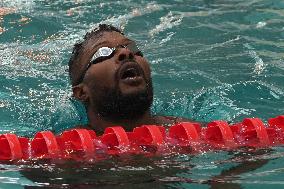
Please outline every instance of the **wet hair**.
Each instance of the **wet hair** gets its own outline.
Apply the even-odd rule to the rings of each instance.
[[[69,70],[69,75],[72,86],[79,85],[82,79],[80,75],[81,73],[80,65],[80,61],[79,61],[85,45],[91,39],[95,38],[99,38],[103,32],[114,32],[112,31],[118,32],[123,35],[125,34],[119,29],[111,25],[105,24],[101,24],[96,28],[95,28],[90,32],[86,33],[86,34],[81,42],[78,42],[74,45],[71,57],[70,57],[68,65],[69,67],[68,72]]]

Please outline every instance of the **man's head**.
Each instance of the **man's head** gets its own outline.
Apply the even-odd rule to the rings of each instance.
[[[127,119],[135,119],[147,112],[152,104],[153,94],[151,76],[149,64],[142,54],[137,48],[135,42],[129,39],[119,30],[109,25],[100,25],[99,27],[86,35],[83,42],[76,44],[69,62],[69,73],[73,89],[73,93],[74,97],[84,103],[87,110],[99,115],[107,120],[113,121]]]

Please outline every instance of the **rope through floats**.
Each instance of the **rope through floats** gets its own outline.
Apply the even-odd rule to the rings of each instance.
[[[147,154],[172,152],[175,150],[185,153],[193,153],[201,151],[224,149],[229,150],[236,149],[242,147],[250,147],[261,148],[284,144],[284,114],[274,118],[269,118],[267,126],[258,118],[245,118],[242,122],[230,125],[224,121],[213,121],[207,124],[207,127],[201,127],[200,123],[190,122],[183,122],[173,125],[167,131],[165,127],[153,125],[144,125],[134,128],[132,132],[127,132],[120,126],[110,127],[106,128],[104,134],[100,136],[96,135],[95,131],[84,129],[74,129],[65,131],[59,135],[55,135],[50,131],[43,131],[39,132],[32,138],[18,137],[17,135],[8,133],[0,135],[0,160],[59,159],[66,159],[83,160],[87,158],[98,158],[104,155],[117,155],[125,153],[132,154]]]

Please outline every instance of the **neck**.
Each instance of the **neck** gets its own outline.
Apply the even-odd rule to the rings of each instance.
[[[89,124],[92,129],[99,133],[103,133],[104,129],[108,127],[117,126],[122,126],[126,131],[130,131],[134,128],[145,124],[154,124],[156,123],[155,118],[156,117],[152,116],[149,110],[147,111],[142,115],[138,118],[132,119],[131,118],[127,119],[113,120],[108,120],[108,119],[103,117],[98,113],[89,110],[87,114],[88,114]]]

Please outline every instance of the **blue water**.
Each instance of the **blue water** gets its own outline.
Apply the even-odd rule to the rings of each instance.
[[[78,124],[86,123],[85,115],[80,106],[70,101],[71,89],[68,78],[67,64],[74,43],[82,38],[85,33],[100,23],[110,23],[125,30],[126,34],[137,41],[151,65],[155,96],[152,111],[156,114],[182,116],[205,122],[221,119],[236,123],[247,117],[258,117],[264,120],[284,113],[284,0],[205,0],[141,1],[127,0],[121,1],[61,0],[46,1],[42,0],[0,0],[0,129],[1,133],[12,132],[20,135],[32,137],[35,132],[42,130],[53,130],[58,132]],[[105,161],[88,163],[64,162],[1,162],[0,167],[0,188],[46,187],[51,188],[206,188],[268,188],[266,187],[283,188],[284,182],[284,151],[282,146],[267,149],[208,152],[194,155],[184,155],[176,154],[154,157],[125,157],[111,158]]]

